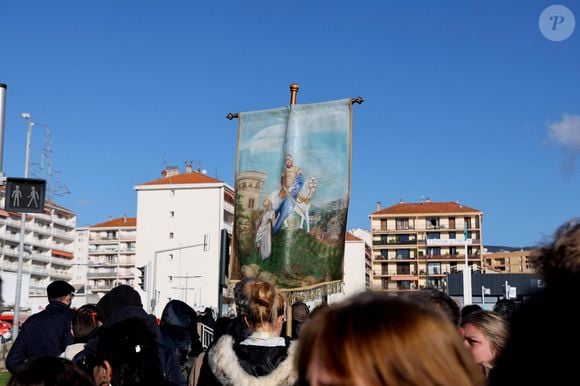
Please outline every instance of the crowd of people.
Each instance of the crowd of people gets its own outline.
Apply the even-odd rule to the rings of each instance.
[[[47,289],[49,303],[45,310],[28,318],[8,354],[6,365],[12,375],[7,385],[149,386],[158,385],[197,386],[295,386],[347,386],[455,386],[569,384],[578,355],[563,349],[578,343],[579,337],[561,324],[564,319],[573,325],[576,314],[569,311],[580,291],[580,218],[561,226],[552,241],[538,250],[534,258],[546,287],[531,300],[520,305],[506,299],[499,300],[491,312],[472,305],[461,307],[447,295],[437,289],[426,289],[398,296],[372,291],[361,293],[339,303],[318,307],[311,311],[302,301],[292,304],[292,328],[286,328],[284,295],[273,284],[249,278],[243,279],[234,288],[235,316],[214,319],[210,308],[199,314],[186,303],[174,299],[166,305],[159,322],[144,310],[139,294],[130,286],[120,285],[102,297],[96,305],[88,304],[75,310],[70,309],[75,289],[64,281],[52,282]],[[202,348],[197,325],[202,319],[213,325],[214,339],[206,349]]]

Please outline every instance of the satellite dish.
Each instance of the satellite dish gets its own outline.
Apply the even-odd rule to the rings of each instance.
[[[207,170],[203,169],[201,172],[201,174],[206,175],[207,174]]]

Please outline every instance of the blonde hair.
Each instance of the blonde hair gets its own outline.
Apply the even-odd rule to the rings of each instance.
[[[250,285],[250,294],[246,316],[250,329],[254,330],[258,327],[275,325],[279,316],[284,314],[284,299],[273,284],[266,282],[257,282]]]
[[[321,371],[333,385],[395,386],[399,385],[412,386],[479,386],[484,384],[484,379],[481,371],[465,347],[455,327],[443,315],[412,300],[389,296],[383,293],[368,292],[357,296],[348,301],[334,305],[316,315],[302,330],[298,348],[297,364],[300,380],[306,381],[309,368],[313,363],[323,367]]]
[[[462,320],[461,325],[463,327],[468,324],[470,324],[479,329],[484,336],[489,340],[494,352],[494,363],[501,353],[509,337],[509,323],[503,316],[495,312],[482,310],[474,312],[468,315]]]

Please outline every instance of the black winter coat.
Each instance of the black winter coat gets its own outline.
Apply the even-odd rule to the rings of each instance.
[[[74,311],[69,306],[57,301],[53,301],[48,304],[45,310],[31,316],[25,321],[6,359],[6,367],[12,374],[27,361],[44,356],[59,356],[65,349],[68,345],[72,344],[74,339],[71,332],[72,322],[74,315]]]

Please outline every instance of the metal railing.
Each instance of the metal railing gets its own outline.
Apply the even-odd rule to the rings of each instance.
[[[202,323],[198,323],[198,332],[200,336],[201,342],[204,349],[207,349],[213,340],[214,333],[213,329],[209,327]]]

